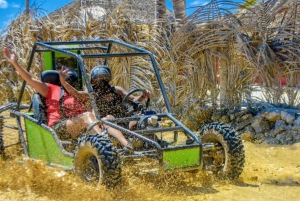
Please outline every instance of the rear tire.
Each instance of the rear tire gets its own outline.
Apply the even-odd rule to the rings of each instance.
[[[89,182],[98,182],[110,188],[115,186],[120,183],[121,179],[121,165],[119,156],[117,151],[108,137],[103,135],[95,134],[97,135],[89,135],[81,137],[78,144],[77,148],[75,152],[74,162],[75,172],[82,180]]]
[[[242,141],[239,136],[237,136],[234,130],[227,125],[220,123],[212,123],[205,126],[200,133],[200,137],[203,145],[210,143],[214,144],[214,148],[203,152],[203,166],[204,170],[211,171],[213,172],[217,179],[228,179],[232,180],[237,179],[240,175],[242,173],[245,161],[245,156],[244,147]]]

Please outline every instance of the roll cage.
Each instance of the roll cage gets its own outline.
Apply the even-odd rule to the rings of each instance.
[[[160,159],[163,151],[167,152],[173,150],[200,147],[199,160],[198,158],[197,166],[201,166],[202,148],[201,140],[191,131],[175,118],[170,105],[165,88],[163,83],[154,57],[152,53],[144,49],[116,40],[98,40],[94,41],[79,41],[45,42],[36,42],[33,47],[26,71],[30,71],[35,53],[58,52],[67,55],[77,60],[78,67],[80,74],[89,94],[92,106],[95,111],[95,114],[98,120],[91,125],[87,130],[87,133],[95,124],[106,124],[121,131],[122,132],[153,145],[157,151],[151,151],[145,155],[147,156]],[[117,57],[135,57],[138,56],[149,57],[162,94],[167,111],[167,113],[163,113],[155,114],[160,118],[167,118],[174,122],[175,126],[164,128],[160,128],[142,129],[134,131],[129,130],[118,125],[116,123],[127,121],[136,120],[140,123],[146,120],[147,116],[141,117],[131,117],[119,118],[109,121],[105,120],[101,120],[101,115],[97,108],[95,99],[92,94],[93,90],[89,81],[83,59],[88,58],[104,58],[104,64],[106,66],[108,58]],[[174,134],[173,141],[177,141],[178,135],[178,131],[182,131],[187,135],[194,140],[194,144],[181,145],[177,146],[163,147],[155,141],[143,136],[144,134],[161,132],[168,132],[173,130]],[[31,121],[35,121],[31,117],[20,112],[22,98],[25,90],[26,82],[24,81],[22,85],[17,103],[13,104],[6,108],[14,108],[9,112],[17,116],[19,128],[20,137],[22,144],[25,144],[25,139],[20,126],[20,116],[28,119]],[[111,52],[113,45],[119,45],[128,48],[135,52],[123,52],[119,53]],[[98,50],[103,50],[105,53],[87,54],[83,54],[84,50]],[[28,151],[26,146],[23,146],[25,155],[28,155]],[[64,154],[71,156],[71,154],[67,152],[60,146]],[[128,157],[140,157],[138,156],[125,156]],[[78,47],[67,47],[73,45]],[[87,46],[89,45],[96,45],[94,46]]]

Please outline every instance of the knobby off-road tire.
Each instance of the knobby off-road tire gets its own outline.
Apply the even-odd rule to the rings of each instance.
[[[3,134],[4,132],[4,119],[0,118],[0,157],[3,159],[5,159],[5,153],[4,138]]]
[[[90,135],[84,136],[80,138],[75,153],[74,161],[75,173],[79,176],[84,180],[88,182],[99,182],[107,187],[111,188],[117,185],[121,180],[121,165],[119,156],[117,151],[108,137],[104,135],[97,135]]]
[[[211,171],[213,172],[217,179],[228,179],[232,180],[237,179],[240,175],[242,173],[245,161],[245,156],[244,147],[242,141],[239,136],[237,136],[234,130],[227,125],[220,123],[212,123],[205,126],[200,133],[200,137],[203,145],[207,143],[214,143],[215,148],[203,152],[203,166],[204,170]]]

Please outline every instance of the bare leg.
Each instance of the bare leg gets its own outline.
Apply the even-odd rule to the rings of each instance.
[[[66,124],[67,126],[67,131],[71,134],[72,138],[77,138],[82,130],[83,130],[89,127],[89,125],[97,120],[93,113],[91,112],[86,112],[82,114],[75,118],[67,120]],[[123,147],[127,145],[129,143],[123,135],[122,132],[114,128],[104,125],[107,130],[109,135],[113,136],[118,139],[118,140],[121,144]],[[102,131],[99,126],[96,125],[92,128],[95,133],[101,134],[103,132]],[[105,120],[112,119],[114,118],[114,117],[110,115],[107,116],[101,119]]]
[[[96,119],[94,115],[90,112],[86,112],[82,114],[75,118],[67,120],[66,124],[67,128],[67,131],[71,134],[72,138],[77,138],[82,130],[83,130],[89,127],[90,124],[96,121]],[[95,133],[101,134],[102,132],[102,131],[99,126],[95,125],[92,129]]]
[[[128,143],[128,141],[127,140],[122,133],[122,132],[114,128],[107,126],[109,125],[104,125],[105,129],[106,128],[109,135],[113,136],[118,139],[118,140],[124,148]],[[101,119],[105,120],[113,119],[115,118],[111,115],[107,115],[107,116]]]

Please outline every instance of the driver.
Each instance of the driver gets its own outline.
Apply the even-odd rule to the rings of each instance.
[[[129,93],[125,89],[119,86],[112,86],[108,83],[110,82],[112,77],[110,68],[106,66],[97,66],[92,69],[91,74],[91,84],[96,96],[95,98],[97,106],[102,116],[112,115],[116,118],[118,118],[126,116],[126,111],[122,103],[123,98]],[[150,94],[149,92],[141,94],[140,96],[129,96],[129,100],[135,102],[139,101],[140,102],[144,101],[147,98],[149,98]]]
[[[95,99],[96,103],[101,115],[105,119],[112,119],[117,118],[124,117],[126,113],[124,106],[122,103],[123,98],[129,93],[125,89],[119,86],[112,86],[108,83],[112,80],[111,71],[107,66],[97,66],[92,69],[90,79],[91,77],[91,85],[94,91]],[[75,98],[85,102],[90,102],[89,95],[87,91],[78,91],[71,86],[66,82],[62,82],[62,84],[70,94],[72,94]],[[151,95],[147,90],[147,93],[144,93],[139,96],[135,96],[131,95],[129,98],[130,100],[135,102],[137,101],[142,102]],[[131,146],[127,140],[119,140],[122,145],[125,149],[133,150]],[[107,129],[110,127],[105,124],[105,128]],[[109,129],[107,134],[110,134]],[[119,135],[122,135],[121,131]],[[135,123],[130,123],[131,125]],[[131,129],[131,126],[128,127]]]

